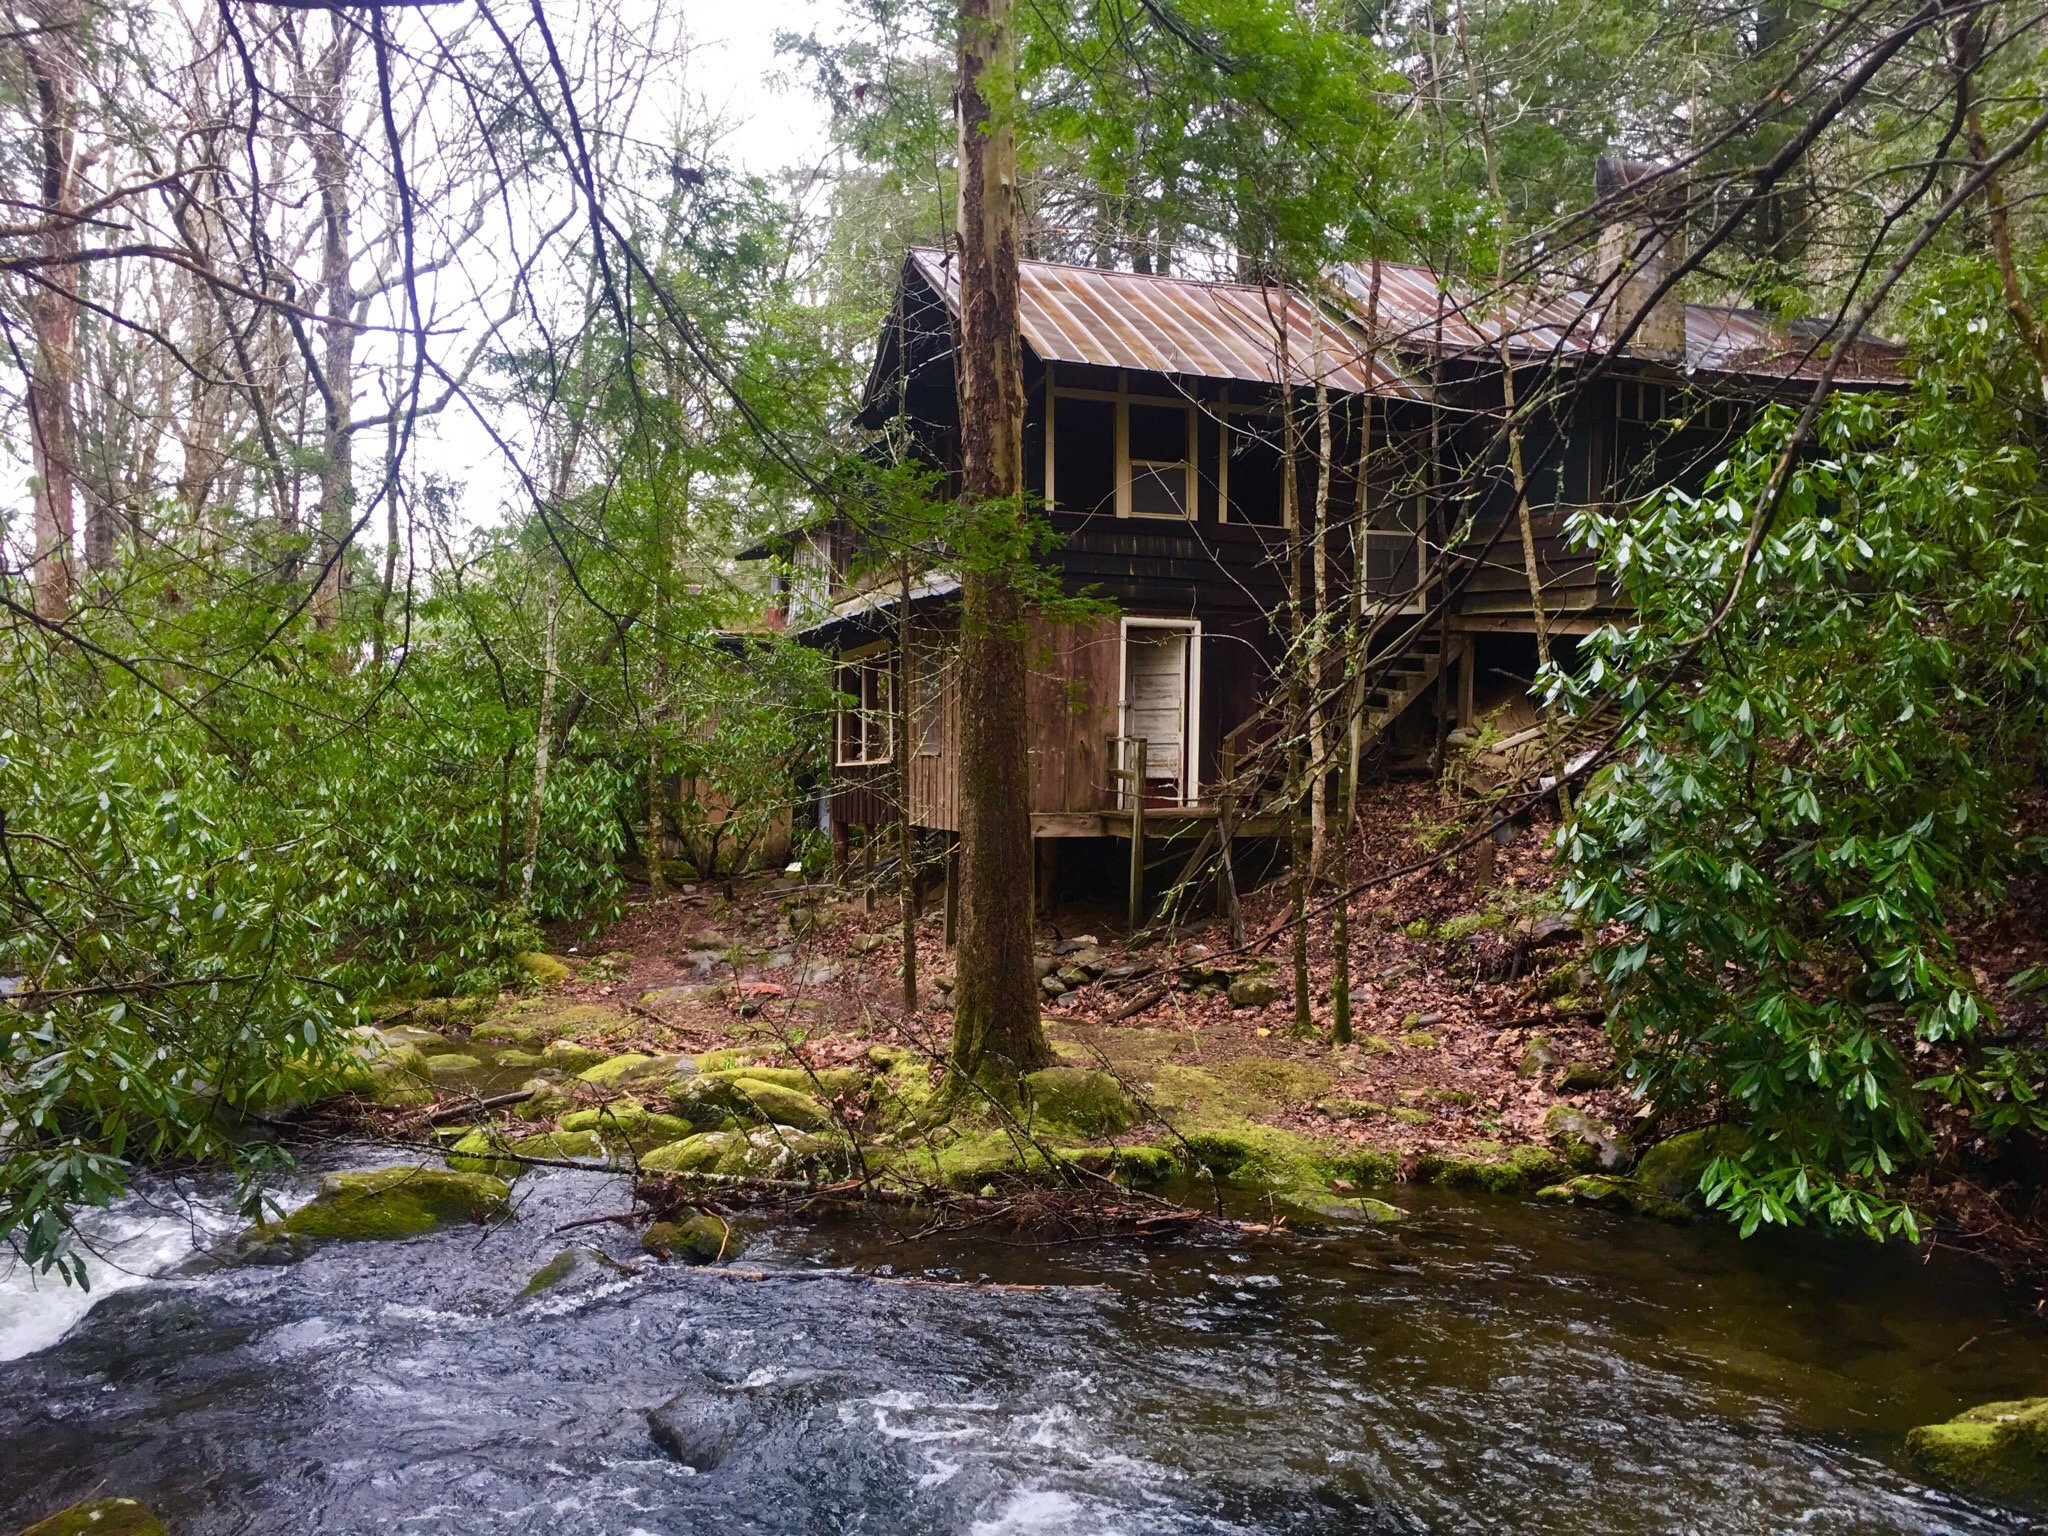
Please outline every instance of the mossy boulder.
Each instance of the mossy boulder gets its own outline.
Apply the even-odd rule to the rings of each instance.
[[[1131,1099],[1115,1076],[1106,1072],[1071,1066],[1052,1066],[1025,1076],[1025,1100],[1035,1126],[1042,1124],[1069,1130],[1089,1138],[1120,1135],[1143,1116],[1141,1108]]]
[[[663,1082],[673,1075],[682,1058],[675,1055],[653,1055],[637,1052],[628,1052],[601,1060],[577,1073],[578,1081],[602,1090],[618,1091],[637,1086],[652,1086]]]
[[[520,1159],[566,1160],[603,1157],[605,1149],[603,1142],[592,1131],[565,1130],[509,1139],[490,1129],[476,1129],[465,1135],[451,1147],[447,1167],[458,1172],[483,1172],[510,1179],[526,1171],[528,1164]]]
[[[707,1131],[655,1149],[639,1159],[642,1172],[782,1178],[797,1178],[844,1171],[847,1161],[846,1146],[831,1139],[791,1130],[766,1129],[751,1131]]]
[[[16,1536],[167,1536],[166,1526],[145,1506],[132,1498],[114,1497],[89,1500],[53,1514],[20,1531]]]
[[[1600,1174],[1583,1174],[1536,1191],[1538,1198],[1594,1205],[1610,1209],[1626,1210],[1649,1218],[1682,1224],[1692,1221],[1693,1213],[1689,1207],[1634,1179]]]
[[[823,1130],[834,1123],[829,1109],[813,1095],[744,1070],[701,1075],[681,1085],[672,1096],[676,1112],[701,1129],[735,1119],[743,1123],[781,1125],[807,1131]]]
[[[574,1102],[569,1093],[558,1083],[545,1078],[535,1077],[522,1084],[522,1090],[530,1096],[510,1109],[514,1116],[523,1120],[542,1120],[555,1118],[569,1108]]]
[[[1550,1036],[1540,1033],[1531,1036],[1517,1065],[1517,1075],[1525,1079],[1535,1078],[1555,1065],[1559,1059],[1556,1047]]]
[[[1240,974],[1232,978],[1227,987],[1228,1003],[1234,1009],[1250,1009],[1266,1007],[1278,1001],[1282,990],[1273,976],[1260,970]]]
[[[452,1052],[427,1057],[425,1063],[426,1076],[432,1081],[438,1083],[457,1080],[482,1070],[484,1062],[479,1056],[463,1052]]]
[[[1499,1193],[1519,1192],[1555,1182],[1566,1171],[1560,1159],[1548,1149],[1526,1146],[1505,1151],[1491,1146],[1450,1152],[1428,1151],[1417,1154],[1411,1175],[1416,1182]]]
[[[1610,1068],[1598,1062],[1587,1060],[1574,1060],[1566,1063],[1559,1073],[1557,1085],[1560,1092],[1572,1093],[1593,1091],[1601,1087],[1609,1080]]]
[[[568,962],[558,957],[540,952],[524,952],[513,956],[513,964],[537,985],[544,988],[561,985],[574,978],[574,969]]]
[[[1342,1195],[1316,1187],[1305,1189],[1285,1189],[1272,1192],[1275,1202],[1290,1211],[1318,1221],[1340,1224],[1358,1224],[1385,1225],[1407,1220],[1407,1213],[1391,1203],[1371,1197]]]
[[[604,1051],[572,1040],[557,1039],[550,1042],[541,1053],[543,1061],[549,1066],[563,1071],[578,1073],[604,1062],[608,1057]]]
[[[1342,1120],[1367,1121],[1383,1117],[1387,1114],[1387,1107],[1379,1102],[1341,1096],[1331,1096],[1316,1100],[1313,1106],[1317,1112],[1331,1119]]]
[[[1571,1167],[1583,1173],[1615,1174],[1628,1167],[1632,1154],[1627,1138],[1584,1112],[1567,1105],[1552,1105],[1546,1113],[1543,1124],[1546,1132],[1560,1149]]]
[[[637,1153],[687,1138],[696,1131],[692,1123],[678,1116],[655,1112],[631,1100],[575,1111],[563,1117],[561,1125],[564,1132],[589,1134],[609,1145],[630,1147]]]
[[[632,1270],[596,1250],[579,1245],[566,1248],[540,1267],[529,1279],[518,1295],[523,1299],[529,1299],[551,1292],[582,1289],[629,1275]]]
[[[502,1179],[483,1173],[404,1165],[328,1176],[314,1200],[276,1222],[261,1223],[243,1236],[243,1250],[251,1258],[289,1258],[316,1244],[331,1241],[395,1240],[423,1235],[451,1225],[497,1219],[510,1211],[510,1189]]]
[[[2037,1501],[2048,1499],[2048,1396],[1989,1403],[1970,1409],[1946,1422],[1918,1427],[1908,1432],[1907,1449],[1917,1464],[1938,1481],[1972,1492]]]
[[[1708,1166],[1718,1157],[1738,1155],[1745,1143],[1742,1131],[1733,1125],[1720,1124],[1680,1134],[1649,1148],[1640,1158],[1635,1169],[1636,1180],[1668,1198],[1704,1208],[1701,1180]]]
[[[868,1084],[871,1075],[854,1068],[830,1068],[811,1071],[799,1068],[753,1065],[725,1069],[725,1075],[745,1077],[753,1081],[771,1083],[784,1088],[818,1097],[832,1098],[861,1092]]]
[[[700,1266],[735,1256],[743,1249],[741,1240],[728,1223],[713,1215],[699,1214],[680,1221],[661,1221],[653,1224],[642,1234],[641,1243],[643,1250],[664,1260],[675,1259]]]
[[[395,1047],[377,1058],[368,1068],[361,1089],[376,1103],[389,1106],[413,1105],[431,1102],[435,1095],[427,1074],[426,1059],[414,1045]]]
[[[1193,1130],[1183,1134],[1186,1147],[1198,1166],[1192,1171],[1212,1175],[1238,1187],[1269,1190],[1316,1188],[1339,1178],[1354,1186],[1392,1182],[1396,1163],[1391,1153],[1322,1142],[1275,1127],[1246,1123],[1235,1126]]]

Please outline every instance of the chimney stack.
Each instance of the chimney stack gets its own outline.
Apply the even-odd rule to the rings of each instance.
[[[1634,324],[1626,349],[1632,355],[1683,364],[1686,352],[1684,284],[1675,282],[1653,302],[1652,296],[1687,259],[1685,186],[1669,168],[1657,162],[1602,155],[1596,160],[1594,178],[1596,201],[1603,220],[1594,273],[1594,292],[1603,308],[1596,335],[1601,342],[1612,346]]]

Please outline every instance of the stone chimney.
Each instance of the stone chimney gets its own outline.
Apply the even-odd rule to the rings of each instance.
[[[1603,220],[1593,276],[1596,302],[1603,308],[1596,336],[1610,346],[1634,325],[1626,350],[1633,355],[1682,364],[1686,354],[1684,283],[1675,283],[1652,303],[1652,295],[1687,258],[1685,185],[1669,168],[1656,162],[1601,155],[1596,161],[1594,178],[1597,207]]]

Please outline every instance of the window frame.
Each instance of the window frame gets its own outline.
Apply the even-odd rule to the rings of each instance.
[[[1046,504],[1055,510],[1079,511],[1059,506],[1056,467],[1057,451],[1056,436],[1057,402],[1062,399],[1094,400],[1114,404],[1114,515],[1119,518],[1172,523],[1192,523],[1199,520],[1202,489],[1200,479],[1200,420],[1203,403],[1181,394],[1160,395],[1131,393],[1128,380],[1120,374],[1116,391],[1060,385],[1049,366],[1046,377],[1044,452],[1044,494]],[[1181,460],[1131,460],[1129,411],[1132,405],[1180,410],[1186,422],[1186,454]],[[1150,466],[1180,465],[1185,475],[1185,510],[1180,513],[1141,512],[1132,507],[1133,462]]]
[[[839,706],[834,725],[834,765],[840,767],[882,767],[894,763],[895,733],[894,681],[896,672],[893,651],[888,642],[880,641],[840,654],[835,660],[837,692],[854,699],[853,707]],[[879,756],[871,751],[871,738],[878,726],[881,746]],[[844,687],[848,670],[853,672],[854,687]],[[871,703],[869,685],[874,685]]]

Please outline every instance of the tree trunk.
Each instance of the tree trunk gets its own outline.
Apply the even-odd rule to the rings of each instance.
[[[530,909],[537,862],[551,754],[555,702],[559,675],[557,657],[560,598],[551,573],[547,595],[542,654],[543,680],[536,725],[536,739],[532,785],[528,802],[520,883],[520,904]]]
[[[352,420],[353,367],[356,333],[352,318],[356,300],[352,274],[352,221],[348,187],[349,149],[343,130],[346,85],[357,30],[336,18],[330,43],[322,55],[308,100],[315,126],[309,137],[321,222],[321,355],[319,384],[324,416],[317,516],[319,568],[312,609],[316,625],[325,628],[339,620],[345,585],[346,551],[353,531]]]
[[[914,748],[912,733],[917,727],[912,706],[911,641],[910,617],[912,578],[910,554],[907,545],[899,557],[899,604],[895,685],[897,809],[899,912],[902,948],[902,1005],[906,1016],[916,1013],[918,997],[917,929],[920,892],[914,854],[915,836],[911,798],[911,776]]]
[[[962,543],[960,729],[960,934],[951,1055],[961,1074],[1000,1086],[1052,1060],[1039,1020],[1029,901],[1018,900],[1032,876],[1026,679],[1026,613],[1012,573],[1022,550],[1022,433],[1025,404],[1018,319],[1018,196],[1013,129],[994,118],[983,80],[1009,72],[1009,0],[960,0],[955,105],[959,134],[960,349],[958,371],[962,511],[968,524]]]
[[[76,99],[78,76],[77,40],[70,29],[83,23],[74,6],[67,5],[50,18],[50,31],[22,48],[33,78],[38,126],[43,233],[42,254],[49,264],[40,275],[29,304],[34,345],[26,391],[31,444],[34,529],[31,568],[36,612],[45,619],[62,619],[68,614],[72,598],[75,525],[76,431],[73,400],[79,267],[67,261],[79,248],[78,224],[67,216],[77,211]]]

